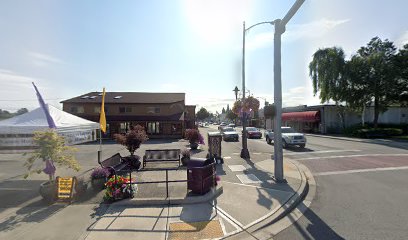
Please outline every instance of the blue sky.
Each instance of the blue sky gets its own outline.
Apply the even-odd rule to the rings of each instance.
[[[295,0],[248,1],[238,0],[193,0],[85,1],[78,0],[54,1],[0,0],[0,109],[15,111],[23,106],[33,110],[38,104],[31,82],[35,82],[47,103],[60,107],[60,101],[92,91],[101,91],[104,86],[109,91],[186,92],[186,103],[202,106],[215,113],[236,99],[232,90],[235,86],[241,87],[242,22],[246,21],[247,26],[263,21],[271,21],[284,16]],[[408,19],[406,12],[408,1],[352,0],[335,1],[323,0],[307,0],[288,24],[282,40],[282,85],[284,106],[319,104],[318,98],[313,96],[307,68],[313,54],[319,47],[341,46],[349,56],[375,36],[390,39],[399,47],[408,42]],[[262,25],[250,30],[246,37],[246,85],[252,95],[261,99],[273,102],[273,26]]]

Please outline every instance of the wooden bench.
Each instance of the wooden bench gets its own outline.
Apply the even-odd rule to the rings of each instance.
[[[145,155],[143,157],[143,168],[145,167],[147,162],[167,162],[174,161],[178,162],[178,163],[180,167],[180,149],[160,149],[156,150],[147,150],[145,151]]]
[[[129,168],[128,163],[123,161],[123,159],[119,153],[116,153],[111,157],[104,160],[102,162],[98,160],[98,162],[101,166],[101,167],[110,169],[113,173],[116,176],[118,172],[120,172],[126,170],[126,171],[130,169]]]

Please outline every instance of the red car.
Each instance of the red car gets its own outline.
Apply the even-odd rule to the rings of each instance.
[[[248,138],[257,138],[261,139],[262,138],[262,134],[261,131],[258,131],[260,130],[254,127],[246,127],[246,130],[248,134],[248,136],[247,134]]]

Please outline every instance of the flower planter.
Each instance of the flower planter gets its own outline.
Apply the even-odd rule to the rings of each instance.
[[[104,178],[94,178],[93,180],[92,178],[91,185],[92,183],[92,188],[95,190],[103,190],[105,187],[106,179]]]
[[[55,181],[48,181],[46,182],[45,182],[40,185],[39,192],[43,199],[47,202],[53,202],[56,200],[57,196],[57,185]]]
[[[194,142],[195,143],[190,143],[190,148],[193,150],[197,150],[198,146],[198,143]]]

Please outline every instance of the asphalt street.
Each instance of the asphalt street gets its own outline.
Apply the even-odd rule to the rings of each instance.
[[[408,212],[405,204],[408,200],[407,182],[408,166],[408,143],[383,140],[376,140],[365,142],[347,139],[336,139],[319,136],[307,136],[308,142],[305,149],[295,148],[284,149],[284,158],[296,161],[308,167],[312,172],[317,183],[317,191],[309,210],[294,224],[272,238],[277,239],[406,239],[408,232],[406,225],[408,221]],[[9,237],[12,232],[17,240],[22,233],[31,232],[33,239],[55,238],[70,239],[81,239],[81,234],[87,231],[87,227],[106,210],[106,206],[100,205],[103,195],[91,191],[85,198],[68,208],[61,206],[48,206],[42,202],[38,193],[38,185],[48,178],[44,175],[34,175],[25,180],[21,177],[25,171],[22,165],[26,157],[16,154],[0,154],[0,213],[2,217],[0,224],[0,231]],[[97,143],[77,145],[78,150],[77,158],[83,167],[77,174],[69,170],[58,169],[57,175],[86,175],[90,169],[97,166],[96,155],[99,148]],[[273,158],[273,145],[268,145],[263,137],[262,139],[248,139],[248,147],[252,158],[244,164],[249,166]],[[222,142],[223,155],[229,163],[240,154],[242,143],[241,138],[239,142]],[[155,140],[142,145],[135,154],[143,155],[145,149],[181,147],[178,141],[159,141]],[[103,159],[119,151],[124,156],[128,155],[125,148],[112,142],[105,142],[103,146]],[[45,233],[34,227],[41,222],[47,222],[53,230]],[[60,222],[51,222],[47,217],[56,214],[62,217]],[[216,131],[216,126],[199,129],[204,135],[209,131]],[[197,153],[199,157],[205,156],[206,150]],[[62,224],[66,219],[70,219],[71,225]],[[239,181],[238,179],[222,179],[230,182]]]
[[[306,137],[308,141],[305,149],[294,147],[283,150],[285,159],[295,160],[305,165],[313,172],[317,185],[317,191],[311,206],[297,222],[274,237],[276,239],[406,239],[408,235],[408,229],[405,225],[408,221],[408,208],[406,204],[408,200],[408,187],[407,183],[408,169],[408,142],[395,142],[388,140],[374,140],[360,141],[352,139],[336,139],[310,135]],[[268,145],[264,139],[248,139],[248,147],[252,157],[259,153],[266,152],[273,155],[273,145]],[[232,144],[238,149],[242,146],[240,141],[233,143],[225,143],[223,147]]]

